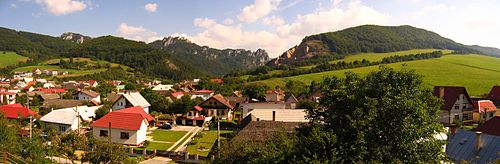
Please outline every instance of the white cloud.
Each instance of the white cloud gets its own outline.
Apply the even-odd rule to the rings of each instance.
[[[414,16],[418,18],[426,16],[430,14],[432,15],[433,14],[445,12],[449,12],[454,9],[456,9],[452,6],[450,6],[443,4],[440,4],[436,5],[432,5],[426,6],[421,9],[414,14]]]
[[[272,17],[267,17],[262,20],[262,22],[266,25],[279,26],[285,24],[285,22],[282,18],[274,16],[270,16]]]
[[[277,10],[277,8],[281,0],[255,0],[253,5],[246,6],[244,7],[241,14],[238,17],[239,20],[245,22],[250,23],[254,22],[263,17],[271,13],[272,11]]]
[[[80,11],[83,11],[87,6],[83,1],[69,0],[35,0],[36,3],[40,4],[50,13],[58,16]]]
[[[9,5],[13,8],[17,8],[17,5],[13,3],[12,3]]]
[[[144,6],[145,10],[147,10],[149,12],[156,12],[157,8],[157,4],[155,3],[149,3]]]
[[[230,25],[234,24],[234,20],[230,18],[226,18],[223,23],[226,25]]]
[[[198,18],[193,21],[195,26],[203,28],[202,32],[193,35],[181,34],[175,34],[185,37],[198,44],[205,45],[216,48],[241,48],[253,50],[260,48],[265,49],[271,57],[276,57],[288,49],[299,43],[305,36],[324,32],[335,31],[350,27],[367,24],[387,24],[390,17],[371,8],[363,5],[358,1],[351,1],[344,9],[332,4],[340,2],[332,2],[331,8],[318,10],[311,13],[303,15],[298,15],[294,20],[287,24],[282,18],[274,16],[266,17],[262,17],[262,22],[253,22],[265,26],[264,30],[249,31],[244,28],[242,24],[232,24],[235,22],[227,23],[225,20],[222,24],[212,19],[206,18]]]
[[[143,41],[148,43],[153,41],[161,39],[161,37],[157,35],[157,33],[150,31],[141,26],[134,26],[128,25],[125,23],[121,23],[118,28],[117,31],[118,31],[118,35],[123,37],[129,39],[140,41]]]
[[[344,29],[350,27],[367,24],[387,24],[390,18],[388,15],[381,13],[369,7],[363,5],[358,1],[351,1],[348,6],[348,7],[344,9],[336,7],[324,10],[317,11],[309,14],[303,15],[298,15],[296,19],[293,23],[284,25],[277,28],[277,33],[281,36],[295,35],[304,36],[318,33],[334,31]]]

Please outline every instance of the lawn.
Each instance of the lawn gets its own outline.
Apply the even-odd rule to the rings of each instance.
[[[153,140],[158,141],[175,142],[182,138],[187,132],[188,131],[177,131],[165,130],[157,129],[152,132]]]
[[[166,150],[172,146],[174,144],[172,143],[164,143],[150,142],[146,148],[148,150],[155,150],[153,149],[160,150]]]
[[[500,84],[500,58],[478,55],[449,55],[439,58],[413,61],[398,63],[387,64],[386,66],[397,69],[413,69],[419,74],[423,75],[425,83],[430,87],[438,85],[465,86],[469,94],[475,96],[480,96],[488,93],[492,86],[495,85]],[[332,76],[344,76],[344,72],[353,72],[358,74],[365,75],[373,71],[377,70],[379,66],[371,66],[365,67],[335,71],[331,71],[281,78],[276,78],[254,82],[256,83],[261,82],[273,87],[277,85],[283,86],[285,84],[285,80],[297,80],[309,83],[313,80],[320,81],[325,77]],[[402,66],[405,63],[406,66]]]
[[[129,67],[127,66],[122,65],[114,63],[109,62],[104,60],[92,60],[89,58],[74,58],[72,59],[76,62],[82,62],[87,61],[89,65],[94,65],[94,66],[98,64],[103,65],[109,63],[111,67],[121,67],[124,69],[129,69]],[[69,58],[58,58],[60,59],[53,59],[46,61],[41,64],[46,65],[51,65],[58,64],[60,61],[62,59],[69,61]]]
[[[197,144],[188,144],[186,151],[190,153],[191,154],[197,154],[201,156],[207,157],[212,147],[216,141],[217,137],[217,131],[215,130],[211,130],[209,131],[205,131],[201,132],[200,131],[201,137],[195,137],[192,142]],[[227,139],[224,137],[222,137],[224,134],[228,134],[233,132],[229,130],[225,130],[221,131],[221,139],[222,140]],[[197,150],[200,148],[204,148],[208,150],[206,151],[201,151]]]
[[[10,65],[14,65],[20,62],[25,62],[29,59],[28,58],[17,54],[15,52],[5,51],[0,51],[0,68]]]
[[[350,62],[357,61],[355,60],[361,61],[365,59],[369,61],[382,61],[383,58],[388,57],[399,55],[399,56],[403,56],[413,54],[428,53],[436,51],[442,51],[443,54],[448,54],[454,51],[450,50],[430,49],[412,49],[414,50],[400,51],[396,52],[380,53],[362,53],[353,55],[349,55],[344,58],[345,59],[339,60],[334,60],[329,62],[332,63],[336,63],[340,61]],[[309,65],[311,66],[306,66],[300,67],[298,68],[308,69],[312,68],[316,65]]]

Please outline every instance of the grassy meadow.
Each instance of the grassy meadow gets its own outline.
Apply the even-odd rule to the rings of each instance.
[[[0,68],[10,65],[14,65],[20,62],[25,62],[29,59],[28,58],[17,54],[15,52],[5,51],[0,51]]]
[[[500,58],[471,54],[470,54],[468,55],[447,55],[440,58],[413,61],[387,64],[384,66],[397,69],[407,69],[414,70],[419,74],[423,75],[424,81],[429,87],[440,85],[459,86],[465,86],[471,96],[479,96],[487,94],[493,85],[500,84]],[[353,72],[361,75],[365,75],[373,71],[377,70],[380,66],[371,66],[365,67],[343,70],[322,72],[289,77],[281,78],[276,78],[254,82],[255,83],[264,83],[272,87],[279,85],[283,86],[287,80],[299,80],[309,84],[312,80],[321,81],[324,77],[333,76],[338,76],[342,77],[347,72]]]

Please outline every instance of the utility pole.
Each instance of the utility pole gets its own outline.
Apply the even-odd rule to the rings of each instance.
[[[29,125],[29,136],[31,140],[32,137],[32,127],[33,117],[31,114],[29,117],[30,120]]]
[[[108,131],[109,129],[108,134],[108,141],[110,145],[111,143],[111,122],[109,122]],[[109,149],[109,154],[111,158],[112,155],[112,149]],[[111,161],[114,159],[110,158],[110,163],[114,163]]]
[[[217,127],[218,125],[217,136],[218,144],[218,148],[220,148],[220,122],[219,117],[215,117],[217,118],[217,125],[218,123]]]

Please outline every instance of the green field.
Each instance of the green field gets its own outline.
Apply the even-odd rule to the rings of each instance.
[[[87,70],[67,69],[60,68],[60,67],[56,65],[54,65],[59,63],[60,59],[53,59],[41,63],[37,65],[20,67],[13,70],[13,72],[30,72],[34,69],[37,68],[42,70],[55,70],[64,72],[68,72],[68,74],[66,75],[59,75],[56,77],[71,77],[82,76],[97,73],[103,72],[107,70],[107,68],[91,69]],[[122,65],[105,61],[93,61],[88,58],[74,58],[74,61],[78,61],[79,62],[83,61],[87,61],[88,65],[92,65],[103,64],[109,63],[111,67],[121,67],[124,69],[129,69],[129,67]],[[65,58],[63,59],[69,60],[69,58]]]
[[[166,150],[172,146],[174,144],[172,143],[163,143],[151,142],[147,145],[146,149],[149,150]]]
[[[413,61],[388,64],[386,66],[397,69],[413,69],[419,74],[423,75],[424,81],[429,87],[438,85],[461,86],[465,86],[469,94],[475,96],[480,96],[488,93],[493,85],[500,84],[500,58],[478,55],[448,55],[440,58]],[[365,75],[373,71],[377,70],[380,66],[371,66],[365,67],[335,71],[331,71],[281,78],[276,78],[254,82],[256,83],[261,82],[273,87],[277,85],[283,86],[285,84],[285,80],[297,80],[309,83],[313,80],[320,81],[325,77],[332,76],[344,76],[344,72],[353,72],[358,74]],[[403,66],[404,63],[407,66]]]
[[[179,131],[163,130],[157,129],[152,132],[153,140],[158,141],[175,142],[183,137],[187,132],[188,131]]]
[[[436,51],[440,51],[444,54],[448,54],[454,51],[450,50],[430,49],[414,49],[412,50],[403,51],[384,53],[362,53],[353,55],[349,55],[344,58],[345,59],[339,60],[334,60],[329,62],[331,63],[335,63],[341,61],[349,62],[353,62],[357,60],[361,62],[364,58],[365,59],[372,62],[377,61],[382,61],[383,58],[388,57],[399,55],[400,56],[415,54],[428,53]],[[306,66],[300,67],[298,68],[308,69],[312,68],[316,65],[309,65],[311,66]]]
[[[15,52],[5,51],[0,51],[0,68],[10,65],[14,65],[20,62],[24,62],[29,59],[28,58],[17,54]]]
[[[211,131],[206,131],[200,132],[201,136],[202,137],[195,137],[193,140],[197,143],[195,144],[188,144],[186,151],[190,153],[191,154],[197,154],[201,156],[207,157],[209,153],[217,139],[217,131],[215,130],[209,130]],[[233,132],[229,130],[221,130],[221,135],[231,133]],[[221,136],[221,140],[227,139],[226,138]],[[203,151],[202,149],[207,149],[207,151]]]

